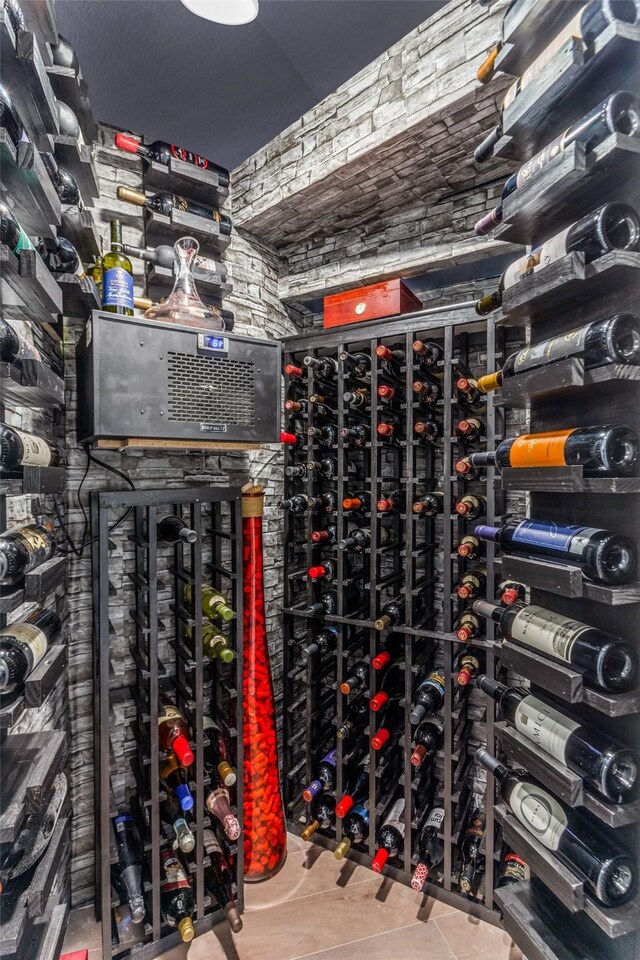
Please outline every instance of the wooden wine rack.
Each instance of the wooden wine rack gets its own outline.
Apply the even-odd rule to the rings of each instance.
[[[235,806],[242,822],[242,706],[238,691],[242,689],[242,553],[240,488],[195,487],[110,493],[93,491],[91,501],[94,628],[94,724],[96,855],[96,912],[102,923],[102,956],[123,956],[130,950],[137,960],[149,960],[180,942],[179,934],[163,922],[160,906],[161,869],[160,850],[171,843],[162,829],[159,806],[164,797],[159,775],[158,716],[160,690],[168,691],[189,723],[195,762],[189,769],[195,805],[189,819],[197,843],[188,864],[196,901],[195,929],[198,935],[225,918],[221,909],[206,896],[203,877],[206,858],[202,837],[209,821],[204,802],[208,779],[203,766],[205,710],[212,714],[230,741],[238,778],[235,790]],[[148,913],[133,942],[112,944],[112,921],[119,901],[113,899],[110,872],[117,860],[112,821],[123,805],[132,808],[142,831],[145,853],[142,879]],[[204,658],[202,647],[202,615],[192,615],[182,600],[185,585],[191,585],[197,599],[203,583],[211,584],[227,596],[236,616],[228,626],[229,639],[237,657],[230,666]],[[167,515],[179,515],[199,535],[196,543],[176,546],[157,543],[156,524]],[[232,848],[238,889],[237,904],[242,909],[243,846],[241,837]],[[128,518],[117,531],[113,529],[113,511]],[[133,634],[135,638],[129,645],[125,638]]]
[[[465,607],[452,590],[456,580],[469,565],[455,554],[455,543],[479,521],[465,521],[454,512],[454,500],[467,492],[487,496],[486,522],[492,523],[504,508],[494,489],[492,469],[479,481],[463,481],[455,475],[454,464],[465,448],[452,438],[456,420],[472,413],[454,399],[454,375],[478,375],[499,366],[502,355],[495,342],[504,336],[492,323],[480,322],[470,303],[446,310],[424,311],[382,321],[287,339],[284,360],[300,367],[305,356],[338,358],[341,351],[362,352],[372,357],[371,374],[357,381],[339,361],[333,421],[319,416],[313,411],[284,428],[298,432],[332,421],[338,429],[361,422],[371,430],[366,448],[351,447],[340,438],[335,449],[320,448],[311,436],[304,451],[287,448],[285,465],[336,456],[339,470],[334,482],[286,480],[285,495],[335,491],[338,510],[333,514],[285,515],[284,774],[286,810],[291,829],[298,832],[309,816],[302,799],[302,788],[315,777],[319,759],[336,745],[335,728],[343,721],[349,703],[338,689],[350,665],[361,657],[370,662],[391,632],[399,636],[404,647],[404,731],[386,755],[369,748],[369,838],[366,847],[351,847],[348,857],[369,866],[375,850],[375,833],[401,784],[405,802],[406,835],[404,856],[385,865],[384,873],[409,885],[416,860],[416,841],[432,795],[444,808],[444,863],[424,888],[427,893],[495,924],[500,920],[493,901],[494,856],[500,856],[500,841],[494,841],[493,806],[487,805],[485,896],[469,898],[457,892],[457,846],[476,797],[485,786],[473,781],[472,757],[480,728],[489,743],[494,743],[493,712],[456,693],[453,678],[455,660],[465,648],[452,631],[455,618]],[[350,606],[344,587],[348,574],[345,554],[335,548],[322,550],[311,543],[310,533],[328,523],[337,523],[338,539],[344,536],[350,521],[341,501],[358,490],[369,491],[373,508],[358,519],[371,530],[372,548],[365,552],[362,572],[364,591],[360,602]],[[443,745],[432,767],[428,758],[415,776],[409,758],[414,729],[409,718],[414,688],[435,661],[446,677]],[[434,408],[434,416],[444,422],[444,444],[420,444],[412,429],[420,414],[413,402],[412,382],[422,375],[411,345],[418,338],[438,342],[444,355],[437,369],[445,398]],[[375,431],[389,407],[377,398],[377,386],[390,382],[409,399],[393,410],[401,416],[406,442],[390,448]],[[380,516],[375,506],[378,497],[399,487],[404,490],[404,505],[383,524],[391,528],[394,547],[379,547]],[[298,652],[324,625],[338,628],[337,651],[305,665]],[[441,490],[445,496],[443,514],[435,522],[414,516],[411,503],[424,490]],[[406,622],[380,634],[373,624],[383,605],[401,593],[406,601]],[[303,578],[307,568],[323,557],[337,556],[337,585],[321,587]],[[398,381],[390,380],[374,352],[379,343],[403,349],[407,360],[398,371]],[[305,398],[323,392],[323,383],[309,366],[302,381],[286,378],[286,396]],[[502,415],[488,396],[486,413],[478,414],[486,424],[486,437],[472,449],[492,448],[501,430]],[[338,614],[309,619],[305,608],[332,588],[337,590]],[[365,385],[371,394],[371,406],[361,417],[343,402],[343,391]],[[487,656],[487,672],[493,676],[492,630],[489,624],[487,636],[465,646]],[[335,830],[314,833],[314,841],[332,848],[341,838],[339,819]],[[342,744],[338,742],[336,798],[345,788]],[[392,752],[403,757],[395,779],[385,784]],[[488,596],[493,596],[493,545],[487,545]],[[349,466],[362,465],[363,479],[350,479]],[[370,694],[377,692],[378,673],[370,667]],[[378,714],[371,713],[367,736],[379,725]],[[361,642],[353,649],[353,631],[361,632]]]

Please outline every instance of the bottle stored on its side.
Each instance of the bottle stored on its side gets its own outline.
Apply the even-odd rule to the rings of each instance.
[[[157,526],[157,535],[159,540],[169,543],[177,543],[182,542],[191,543],[195,543],[198,538],[197,532],[189,528],[179,516],[171,515],[161,519]]]
[[[229,646],[229,638],[224,634],[212,623],[207,621],[202,624],[201,634],[202,638],[202,648],[204,656],[211,660],[219,659],[224,663],[230,663],[234,660],[235,656],[233,649]],[[195,637],[195,626],[187,625],[185,628],[185,634],[192,642]]]
[[[201,608],[204,615],[212,619],[219,618],[226,622],[234,618],[235,614],[229,605],[225,596],[218,590],[209,585],[202,584],[201,595]],[[184,595],[186,603],[191,607],[192,603],[192,588],[190,584],[185,586]]]
[[[473,813],[469,822],[460,846],[461,864],[459,883],[460,890],[466,894],[470,894],[475,886],[475,880],[484,867],[484,857],[481,851],[481,846],[485,831],[486,819],[483,811],[478,807]]]
[[[13,144],[17,147],[20,142],[29,142],[29,137],[16,107],[4,86],[0,83],[0,127],[6,130]]]
[[[382,609],[380,616],[376,620],[374,625],[377,630],[381,631],[393,626],[399,625],[405,623],[406,609],[406,601],[402,598],[398,598],[385,604]]]
[[[485,433],[485,427],[482,421],[475,417],[468,417],[456,422],[455,431],[458,439],[465,443],[473,443],[479,441]]]
[[[62,236],[41,238],[37,244],[37,251],[49,271],[53,274],[75,275],[81,278],[86,275],[78,253],[72,243]],[[102,280],[98,290],[102,291]]]
[[[141,923],[145,916],[145,905],[142,887],[143,844],[136,822],[130,813],[119,813],[113,820],[116,850],[118,858],[117,864],[112,865],[112,878],[117,890],[126,898],[130,908],[132,923]]]
[[[65,169],[59,166],[53,154],[46,152],[41,154],[41,158],[53,185],[61,204],[69,206],[76,206],[79,210],[83,210],[83,204],[77,182],[73,176]]]
[[[472,534],[466,534],[459,542],[456,547],[456,551],[457,555],[466,560],[473,560],[477,559],[482,555],[483,549],[483,543],[479,538]]]
[[[364,491],[354,495],[344,498],[342,505],[344,510],[351,511],[359,510],[364,511],[370,510],[371,506],[371,498],[369,492]]]
[[[496,889],[520,882],[526,879],[526,862],[519,856],[513,852],[509,852],[501,860],[496,883]]]
[[[352,845],[364,845],[368,839],[369,831],[369,811],[366,803],[362,802],[353,806],[342,822],[342,838],[334,848],[334,857],[339,860],[344,858]]]
[[[383,723],[373,734],[370,739],[370,744],[374,751],[379,751],[386,747],[391,743],[396,743],[404,731],[404,709],[398,704],[398,699],[394,699],[388,705],[383,714]]]
[[[337,629],[332,627],[326,627],[315,635],[311,643],[301,649],[300,653],[303,659],[308,659],[316,654],[323,655],[336,649],[337,641]]]
[[[444,734],[444,728],[443,721],[438,717],[431,717],[422,721],[416,731],[414,739],[416,744],[411,753],[410,758],[411,765],[415,768],[419,768],[423,763],[426,758],[435,756],[441,746]]]
[[[11,210],[5,203],[0,201],[0,242],[8,246],[17,257],[24,250],[31,250],[35,249],[33,244],[19,223]]]
[[[168,791],[165,798],[160,804],[160,816],[162,823],[166,825],[173,834],[174,839],[173,846],[185,853],[191,852],[195,846],[195,837],[184,816],[178,800],[173,791]]]
[[[370,392],[367,388],[361,387],[354,390],[344,392],[343,399],[346,404],[357,409],[366,408],[370,402]]]
[[[335,583],[337,579],[337,560],[327,559],[323,563],[309,567],[307,573],[309,579],[315,581],[322,581],[330,583]]]
[[[171,216],[173,211],[185,213],[219,224],[220,233],[224,235],[231,235],[231,221],[229,217],[221,213],[216,208],[202,205],[184,197],[167,192],[160,192],[148,197],[144,193],[118,185],[117,192],[118,199],[149,209],[165,216]]]
[[[233,892],[233,878],[227,858],[213,831],[209,830],[203,830],[203,841],[205,852],[210,862],[204,869],[204,882],[205,888],[210,897],[217,902],[224,912],[233,933],[239,933],[244,926],[236,905]]]
[[[370,672],[369,664],[365,660],[361,660],[351,665],[347,672],[347,676],[341,684],[339,689],[345,696],[355,692],[359,692],[368,689]]]
[[[372,861],[371,868],[375,873],[380,873],[388,859],[401,856],[404,849],[405,827],[405,801],[403,797],[396,800],[391,807],[384,821],[377,831],[376,840],[376,853]]]
[[[359,352],[352,354],[346,351],[339,353],[339,359],[346,367],[350,375],[359,378],[365,377],[369,373],[371,366],[371,359],[369,355]]]
[[[336,813],[336,801],[334,797],[326,793],[322,793],[312,801],[311,808],[311,819],[306,825],[301,834],[301,840],[308,841],[318,829],[327,831],[332,828],[335,823]]]
[[[637,873],[634,859],[617,842],[614,831],[604,827],[592,817],[565,806],[543,787],[526,775],[516,775],[483,748],[476,752],[476,760],[496,778],[503,799],[517,820],[542,845],[553,852],[584,884],[589,893],[604,906],[619,906],[631,899],[637,887]],[[544,819],[540,820],[540,811],[544,811]]]
[[[162,881],[160,889],[160,902],[163,919],[169,926],[177,928],[182,942],[189,942],[194,938],[195,934],[193,919],[196,909],[195,898],[185,869],[179,856],[171,850],[164,848],[160,850]]]
[[[160,267],[174,271],[177,267],[176,255],[173,246],[166,244],[162,244],[155,247],[142,248],[127,244],[123,244],[123,252],[128,256],[132,256]],[[203,280],[212,283],[224,283],[227,279],[227,266],[223,263],[197,254],[192,261],[192,272],[196,281]],[[285,374],[288,369],[285,365]]]
[[[501,471],[506,467],[517,468],[581,466],[585,476],[627,476],[633,472],[638,458],[638,436],[630,427],[620,424],[573,428],[523,435],[502,441],[495,451],[474,453],[468,457],[473,466],[495,466]]]
[[[628,802],[638,792],[638,770],[639,760],[635,752],[606,733],[577,721],[520,687],[507,687],[483,674],[476,679],[477,686],[497,702],[502,716],[523,736],[552,758],[580,775],[586,784],[610,801],[618,804]]]
[[[371,533],[369,528],[356,528],[350,532],[349,536],[339,541],[338,546],[338,550],[357,553],[362,552],[371,546]],[[378,546],[382,547],[388,545],[390,541],[390,534],[387,527],[380,526],[378,529]]]
[[[0,586],[16,586],[22,581],[27,573],[49,560],[54,555],[56,548],[56,543],[52,533],[47,527],[35,523],[22,526],[17,526],[0,535]]]
[[[331,448],[337,445],[338,439],[338,431],[334,424],[326,424],[319,427],[309,427],[307,431],[308,436],[313,438],[320,447]]]
[[[160,703],[158,719],[158,730],[159,748],[167,752],[175,754],[178,762],[185,768],[194,762],[194,755],[189,744],[190,732],[187,722],[180,711],[167,694],[163,692],[160,696]]]
[[[482,567],[475,567],[463,574],[456,583],[454,589],[457,595],[460,600],[467,601],[479,596],[485,590],[487,574],[486,568]]]
[[[161,763],[159,770],[160,779],[167,793],[175,796],[184,814],[193,809],[194,801],[189,785],[186,768],[180,765],[174,755],[170,754],[168,758]]]
[[[0,697],[11,696],[20,693],[26,680],[45,655],[49,647],[59,634],[61,622],[56,613],[50,610],[38,609],[20,621],[8,625],[0,630]]]
[[[459,687],[466,687],[482,669],[483,665],[483,659],[479,653],[466,652],[461,654],[457,662],[456,669],[457,669],[456,682]]]
[[[336,727],[336,738],[342,742],[343,746],[353,742],[357,736],[362,735],[369,719],[369,704],[365,697],[358,697],[350,701],[349,708],[342,722]]]
[[[221,825],[227,838],[232,841],[236,841],[241,835],[241,824],[231,808],[229,791],[217,777],[212,777],[213,788],[208,791],[205,797],[205,804],[208,811],[217,818]]]
[[[364,447],[370,439],[370,429],[367,425],[361,424],[352,425],[354,426],[341,428],[340,433],[341,438],[346,441],[349,446]]]
[[[303,790],[302,797],[305,802],[309,803],[320,794],[324,792],[331,792],[335,789],[337,760],[337,751],[333,748],[321,759],[316,769],[316,778]]]
[[[46,363],[43,357],[33,344],[20,335],[4,318],[0,317],[0,362],[14,363],[21,368],[24,361],[32,361]]]
[[[414,422],[414,432],[419,439],[426,443],[436,443],[443,438],[444,432],[444,425],[442,420],[432,418],[427,420],[422,420]]]
[[[423,517],[435,517],[443,512],[444,502],[444,495],[441,491],[437,491],[424,494],[412,504],[412,512],[417,515]]]
[[[374,712],[378,712],[384,709],[392,701],[396,701],[404,695],[405,679],[404,668],[398,664],[394,664],[385,671],[383,678],[378,691],[371,698],[369,702],[369,709]]]
[[[102,286],[102,309],[108,312],[133,316],[134,312],[133,272],[131,261],[123,252],[122,233],[122,227],[120,221],[112,220],[110,224],[110,250],[102,256],[103,275]]]
[[[405,495],[403,491],[399,490],[387,494],[377,501],[377,511],[383,513],[387,512],[398,511],[402,509],[404,503]]]
[[[338,365],[336,360],[331,357],[327,357],[315,358],[311,356],[306,356],[303,360],[303,365],[308,368],[313,368],[315,374],[321,379],[329,381],[335,379],[338,373]]]
[[[509,606],[519,601],[524,601],[526,598],[526,585],[508,579],[500,582],[496,591],[501,605],[505,606]]]
[[[435,368],[439,361],[443,359],[444,355],[443,349],[439,344],[432,341],[425,341],[417,340],[413,342],[412,348],[414,353],[414,359],[418,361],[421,365],[431,368]]]
[[[457,500],[454,506],[455,513],[466,519],[473,519],[483,515],[486,511],[487,500],[483,495],[466,494]]]
[[[537,605],[517,603],[507,606],[496,605],[485,600],[476,600],[473,605],[474,612],[498,623],[503,642],[514,642],[529,648],[540,654],[568,664],[582,674],[586,683],[612,693],[622,693],[634,689],[638,681],[639,659],[635,645],[599,629]]]
[[[457,618],[454,624],[453,629],[459,641],[465,643],[482,635],[483,631],[483,622],[471,610],[467,609]]]
[[[312,509],[317,505],[317,498],[306,496],[307,495],[298,494],[282,500],[278,501],[277,506],[281,509],[287,509],[296,514],[300,514]]]
[[[204,747],[204,764],[206,768],[215,772],[224,786],[231,787],[236,783],[237,775],[231,763],[231,757],[229,745],[223,732],[212,716],[205,715],[203,719],[203,729],[208,741]]]
[[[527,519],[510,521],[499,527],[482,525],[475,527],[475,534],[484,540],[498,542],[503,552],[535,558],[544,557],[549,560],[578,566],[586,578],[606,584],[621,584],[633,579],[637,564],[637,551],[634,542],[627,536],[596,528],[579,525],[563,525],[548,521]]]
[[[336,543],[337,535],[337,528],[335,524],[329,524],[327,527],[321,530],[316,530],[311,533],[311,541],[314,545],[329,546]]]
[[[445,679],[442,673],[433,670],[420,684],[415,692],[410,715],[410,720],[413,725],[417,725],[426,716],[432,716],[441,708],[444,702],[445,688]]]
[[[355,805],[366,801],[369,795],[369,754],[367,751],[363,758],[357,766],[352,770],[343,795],[336,804],[335,811],[337,818],[344,818],[347,814]]]
[[[0,469],[4,472],[17,476],[22,476],[24,466],[57,466],[60,462],[60,456],[57,448],[45,439],[0,422]]]
[[[321,617],[327,615],[337,615],[338,603],[337,593],[334,591],[330,591],[321,597],[319,601],[309,605],[306,609],[307,616],[314,617]]]
[[[218,173],[220,187],[225,187],[229,186],[229,171],[204,157],[186,149],[161,140],[156,140],[150,143],[146,144],[134,138],[118,132],[115,136],[115,146],[122,151],[138,154],[148,160],[157,162],[167,166],[174,159],[190,164],[202,170],[211,170]]]
[[[445,810],[441,807],[434,807],[428,815],[417,842],[418,862],[412,875],[411,886],[414,890],[421,891],[432,869],[441,863],[444,857],[444,842],[439,836],[445,817]]]

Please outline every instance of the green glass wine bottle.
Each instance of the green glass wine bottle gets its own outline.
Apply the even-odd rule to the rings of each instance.
[[[133,287],[133,276],[131,260],[123,253],[122,234],[122,228],[119,220],[111,220],[110,227],[111,249],[102,257],[102,309],[107,312],[122,314],[129,316],[134,316]]]

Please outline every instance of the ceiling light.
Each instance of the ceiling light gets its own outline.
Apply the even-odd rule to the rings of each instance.
[[[259,0],[180,0],[194,14],[210,21],[227,25],[239,25],[251,22],[258,16]]]

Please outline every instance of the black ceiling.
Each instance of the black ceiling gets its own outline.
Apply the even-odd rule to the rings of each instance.
[[[60,31],[76,49],[84,76],[89,83],[94,118],[150,137],[176,142],[232,169],[444,5],[445,0],[261,0],[259,16],[252,24],[235,27],[218,25],[194,16],[177,0],[56,0]]]

